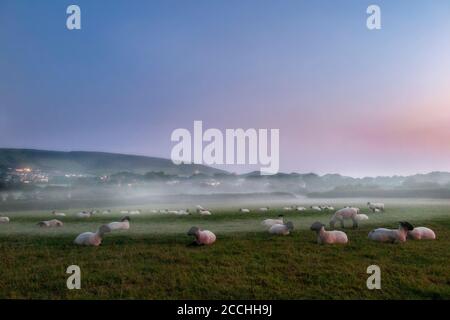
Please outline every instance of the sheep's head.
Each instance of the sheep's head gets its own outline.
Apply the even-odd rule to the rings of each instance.
[[[111,232],[111,230],[109,226],[107,225],[102,225],[101,227],[100,225],[99,232],[100,234],[104,234],[108,232]]]
[[[323,228],[322,227],[326,226],[322,223],[317,221],[318,222],[315,222],[311,225],[310,230],[315,231],[319,231]]]
[[[414,229],[414,226],[408,222],[404,221],[400,221],[399,223],[401,228],[406,229],[410,231]]]
[[[292,231],[294,230],[294,226],[293,222],[289,221],[285,223],[285,226],[289,229],[287,230]]]
[[[131,220],[129,216],[126,216],[122,218],[121,221],[122,222],[126,221],[130,221]]]
[[[198,232],[200,229],[198,227],[194,226],[192,227],[191,227],[187,234],[187,235],[191,236],[195,236]]]

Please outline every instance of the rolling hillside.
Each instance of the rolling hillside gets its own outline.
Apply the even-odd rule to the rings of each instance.
[[[4,149],[0,148],[0,169],[23,167],[30,167],[34,169],[39,169],[47,171],[56,171],[97,175],[110,174],[124,171],[141,174],[153,171],[157,172],[162,171],[168,174],[190,175],[196,172],[211,175],[217,173],[224,173],[224,171],[201,165],[186,164],[178,165],[173,164],[171,160],[161,158],[131,155],[97,152],[90,152],[76,151],[70,152],[50,151],[27,149]]]

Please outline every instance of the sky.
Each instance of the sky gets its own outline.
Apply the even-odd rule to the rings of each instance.
[[[202,120],[204,128],[274,128],[280,130],[280,172],[339,173],[352,176],[403,175],[450,169],[450,2],[446,0],[423,1],[407,0],[384,1],[346,0],[341,1],[261,0],[200,0],[106,1],[92,0],[50,1],[0,0],[0,147],[98,151],[137,154],[169,158],[174,143],[170,141],[172,130],[179,128],[193,129],[193,120]],[[366,28],[367,6],[377,4],[381,9],[381,30],[370,30]],[[81,7],[81,30],[68,30],[66,9],[72,3]],[[255,168],[242,166],[219,166],[230,171],[245,172]]]

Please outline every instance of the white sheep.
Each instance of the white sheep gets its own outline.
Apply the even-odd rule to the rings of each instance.
[[[271,234],[282,235],[289,235],[292,230],[293,232],[294,227],[293,223],[290,221],[287,222],[282,224],[275,224],[271,226],[268,230],[268,232]]]
[[[265,227],[268,228],[276,224],[284,224],[284,222],[283,215],[279,215],[278,218],[279,219],[267,219],[263,220],[261,224]]]
[[[240,207],[239,212],[244,213],[250,213],[250,209],[245,208],[241,208]]]
[[[207,216],[211,215],[211,212],[208,210],[200,210],[199,213],[200,215]]]
[[[262,207],[258,209],[259,211],[264,212],[268,211],[269,209],[269,207]]]
[[[368,235],[368,239],[379,242],[388,242],[392,243],[401,242],[405,242],[407,239],[408,230],[409,231],[413,230],[414,228],[410,223],[406,222],[399,222],[399,229],[392,229],[380,228],[372,230]]]
[[[306,209],[307,208],[303,207],[298,206],[298,208],[297,206],[295,210],[298,211],[305,211]]]
[[[283,210],[286,211],[292,211],[292,207],[284,207]]]
[[[335,227],[335,224],[338,220],[340,223],[342,228],[344,228],[344,220],[351,219],[353,222],[353,228],[357,228],[358,226],[358,217],[360,210],[359,208],[350,207],[346,207],[335,212],[330,221],[330,227],[333,228]]]
[[[77,217],[82,218],[88,218],[92,216],[93,214],[92,212],[80,211],[82,212],[78,212],[76,215]]]
[[[317,211],[322,211],[322,208],[319,206],[311,206],[310,209]]]
[[[74,239],[74,243],[78,245],[95,246],[99,246],[102,242],[103,236],[104,238],[105,233],[109,232],[112,230],[106,225],[102,225],[95,233],[93,232],[85,232],[77,236],[75,240]]]
[[[213,244],[216,240],[216,238],[215,234],[208,230],[202,230],[199,228],[194,226],[189,230],[187,234],[190,236],[194,236],[195,238],[195,243],[198,245],[209,245]]]
[[[356,219],[359,221],[367,220],[370,218],[365,214],[357,214]]]
[[[129,216],[125,216],[119,221],[121,222],[112,222],[107,225],[111,231],[118,230],[129,230],[130,228],[130,220],[131,220]]]
[[[129,210],[122,210],[121,209],[120,214],[129,214]]]
[[[37,225],[41,227],[51,228],[56,227],[62,227],[64,223],[56,219],[51,219],[53,220],[42,221],[38,222],[38,224]]]
[[[141,214],[141,211],[139,210],[133,210],[129,211],[129,214],[132,215],[137,215]]]
[[[111,210],[109,209],[105,210],[103,210],[102,214],[110,214],[111,212]]]
[[[317,243],[320,244],[344,244],[348,243],[348,238],[345,232],[335,230],[333,231],[326,231],[325,229],[325,225],[319,222],[316,222],[312,224],[310,228],[312,231],[316,231],[317,235]]]
[[[378,212],[382,211],[383,212],[385,211],[385,207],[384,203],[374,203],[368,202],[367,204],[370,210],[372,210],[374,212]]]
[[[408,239],[417,240],[432,240],[436,239],[436,236],[434,231],[426,227],[416,227],[412,230],[408,232],[407,237]]]
[[[54,209],[52,212],[52,215],[57,216],[64,216],[62,217],[66,216],[66,214],[62,212],[56,212]]]
[[[2,216],[1,218],[0,216],[0,224],[5,224],[10,222],[10,221],[9,217]]]

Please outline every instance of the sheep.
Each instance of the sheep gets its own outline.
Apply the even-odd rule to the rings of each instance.
[[[283,210],[286,211],[291,211],[292,209],[292,207],[284,207]]]
[[[99,246],[102,242],[102,240],[104,236],[107,232],[111,232],[111,229],[107,226],[109,225],[102,225],[95,233],[93,232],[85,232],[77,236],[75,240],[74,239],[74,243],[78,245],[95,246]]]
[[[190,214],[189,209],[183,210],[185,209],[180,209],[182,210],[170,210],[167,212],[168,214],[181,215],[188,215]]]
[[[279,219],[267,219],[263,220],[261,224],[267,228],[269,228],[274,225],[277,224],[283,224],[284,222],[283,215],[279,215],[278,218]]]
[[[39,225],[37,226],[50,228],[55,227],[62,227],[64,223],[56,219],[52,219],[52,220],[45,221],[41,221],[36,224]]]
[[[154,209],[150,210],[151,213],[158,213],[158,210]]]
[[[304,211],[307,209],[304,207],[296,207],[296,209],[294,210],[299,211]]]
[[[239,212],[244,213],[250,213],[250,210],[246,208],[241,208],[240,207]]]
[[[122,210],[121,209],[120,214],[129,214],[129,210]]]
[[[215,234],[208,230],[201,230],[200,228],[193,226],[195,227],[191,227],[187,234],[187,235],[196,237],[194,242],[198,245],[209,245],[213,244],[216,240],[216,238]]]
[[[268,232],[271,234],[282,235],[289,235],[292,230],[293,232],[294,227],[293,223],[290,221],[287,222],[282,224],[275,224],[271,226],[268,230]]]
[[[313,210],[318,211],[322,211],[322,208],[319,206],[311,206],[310,208]]]
[[[208,210],[200,210],[199,213],[201,215],[211,215],[211,212]]]
[[[2,216],[1,218],[0,216],[0,224],[5,224],[10,222],[10,221],[9,217]]]
[[[418,240],[435,240],[436,236],[434,231],[428,228],[424,227],[415,227],[413,230],[409,231],[408,230],[407,239]]]
[[[119,221],[121,222],[112,222],[107,225],[111,231],[118,230],[129,230],[130,228],[130,220],[131,220],[129,216],[125,216]]]
[[[330,227],[333,228],[335,227],[335,224],[338,220],[340,223],[342,228],[344,228],[344,220],[347,219],[351,219],[353,222],[353,228],[357,228],[358,226],[358,217],[357,217],[360,211],[359,208],[354,208],[348,207],[339,210],[335,212],[330,221]]]
[[[364,220],[368,220],[370,218],[365,214],[357,214],[356,217],[357,220],[360,221]]]
[[[141,214],[141,212],[138,208],[138,210],[133,210],[129,211],[129,214],[132,215],[136,215]]]
[[[268,211],[269,209],[269,207],[262,207],[258,209],[259,211],[264,212]]]
[[[392,229],[380,228],[372,230],[368,235],[368,239],[379,242],[388,242],[392,243],[401,242],[405,242],[407,239],[408,230],[409,232],[415,228],[411,224],[405,221],[400,221],[398,229]]]
[[[77,217],[82,218],[88,218],[92,216],[94,214],[91,212],[81,211],[83,212],[78,212],[76,215]]]
[[[66,214],[61,212],[56,212],[54,209],[52,212],[52,215],[57,216],[66,216]]]
[[[317,235],[317,243],[320,244],[344,244],[348,243],[348,239],[347,234],[341,231],[326,231],[325,229],[325,225],[320,222],[316,222],[311,225],[310,230],[315,231],[316,231]]]
[[[381,211],[383,212],[385,211],[385,207],[384,203],[374,203],[368,202],[367,205],[371,211],[372,210],[373,212],[377,212]]]
[[[109,209],[105,210],[101,213],[104,214],[110,214],[111,212],[111,210]]]
[[[208,210],[204,208],[200,205],[197,205],[196,208],[197,213],[200,213],[200,211],[206,211]]]

